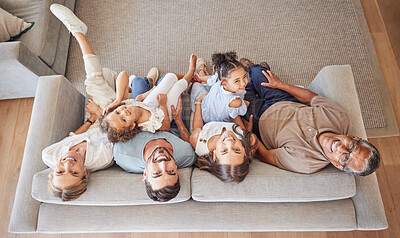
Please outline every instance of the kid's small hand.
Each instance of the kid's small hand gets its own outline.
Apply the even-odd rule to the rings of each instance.
[[[171,111],[172,117],[175,121],[181,119],[182,107],[182,103],[181,96],[179,96],[177,104],[177,106],[175,109],[174,105],[171,105]]]
[[[167,99],[167,95],[165,94],[158,94],[157,97],[157,99],[160,105],[166,105]]]
[[[268,70],[267,72],[263,71],[262,72],[267,79],[268,79],[269,83],[264,82],[260,84],[265,87],[276,88],[281,88],[282,84],[283,84],[277,75]]]
[[[91,118],[95,118],[96,119],[101,115],[102,111],[102,110],[98,104],[94,102],[94,101],[91,96],[87,102],[85,107],[86,111],[90,114]]]
[[[121,103],[122,102],[118,100],[114,100],[112,103],[105,107],[102,114],[105,115],[108,111],[113,109],[114,108],[118,107]]]
[[[135,101],[142,102],[143,102],[144,98],[145,100],[145,94],[144,96],[145,93],[141,94],[139,94],[135,99]]]

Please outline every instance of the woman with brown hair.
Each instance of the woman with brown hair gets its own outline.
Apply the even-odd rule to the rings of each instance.
[[[217,177],[222,181],[227,182],[235,182],[239,183],[243,181],[248,174],[254,153],[259,147],[263,147],[254,134],[249,131],[252,124],[248,125],[247,130],[242,130],[237,124],[228,122],[210,122],[204,125],[201,112],[201,102],[206,95],[203,95],[195,101],[195,111],[193,119],[193,132],[190,138],[190,142],[198,156],[195,166],[202,170],[206,170]]]

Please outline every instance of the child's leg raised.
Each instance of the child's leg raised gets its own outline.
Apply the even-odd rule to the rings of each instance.
[[[115,92],[108,84],[105,80],[102,73],[102,68],[98,56],[96,56],[93,50],[87,40],[85,36],[87,30],[87,26],[69,9],[59,4],[52,4],[50,8],[51,12],[64,24],[73,35],[76,39],[79,45],[83,55],[84,62],[86,74],[86,78],[85,82],[86,88],[88,95],[92,96],[94,101],[103,109],[111,100],[115,99]]]
[[[143,102],[147,104],[149,106],[159,106],[158,99],[157,101],[157,96],[160,94],[167,94],[168,92],[174,84],[175,83],[179,80],[178,79],[176,75],[171,73],[167,73],[158,84],[149,94]]]
[[[167,106],[170,119],[171,122],[172,120],[171,106],[172,104],[175,108],[177,107],[177,103],[180,95],[187,89],[189,82],[191,82],[193,75],[195,71],[197,57],[193,53],[190,57],[189,63],[189,67],[187,73],[177,82],[173,85],[167,94]]]

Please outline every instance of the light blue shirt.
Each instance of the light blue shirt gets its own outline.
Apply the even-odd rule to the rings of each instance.
[[[144,149],[147,143],[152,140],[161,139],[165,139],[172,145],[173,149],[173,156],[176,164],[178,168],[188,167],[194,164],[196,160],[196,156],[194,150],[190,144],[182,140],[176,136],[168,132],[160,131],[155,132],[157,133],[143,132],[138,133],[135,137],[131,139],[126,142],[119,142],[114,145],[114,159],[117,164],[127,172],[136,173],[143,173],[143,170],[148,166],[144,160],[143,155]]]
[[[224,90],[221,84],[221,81],[217,81],[211,88],[208,94],[202,101],[201,108],[202,106],[202,115],[204,123],[207,123],[212,121],[227,122],[233,122],[234,118],[240,115],[242,116],[246,114],[247,108],[246,104],[244,102],[244,98],[245,92],[241,93],[234,93]],[[231,107],[229,106],[230,102],[236,98],[240,98],[242,102],[241,106],[237,108]]]

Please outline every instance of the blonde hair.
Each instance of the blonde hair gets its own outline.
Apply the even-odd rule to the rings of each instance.
[[[56,187],[53,183],[53,172],[50,173],[48,177],[49,177],[48,184],[48,189],[49,193],[56,197],[60,197],[63,202],[68,201],[76,200],[78,198],[87,190],[87,186],[89,174],[89,171],[87,171],[87,175],[83,175],[82,179],[77,183],[72,186],[68,187],[63,190],[60,189]]]

